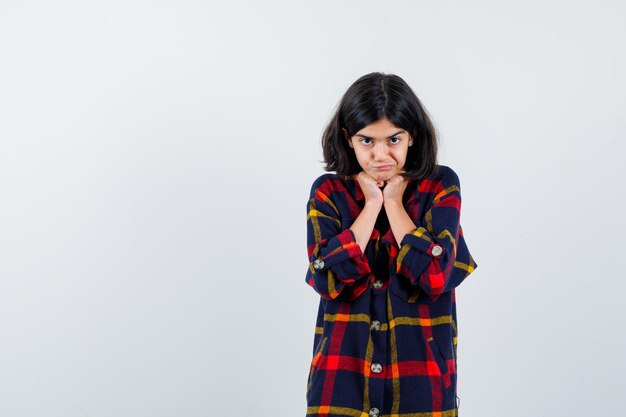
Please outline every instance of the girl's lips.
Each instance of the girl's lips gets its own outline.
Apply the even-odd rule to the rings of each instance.
[[[392,165],[386,165],[379,167],[375,167],[375,169],[382,170],[390,170],[392,167]]]

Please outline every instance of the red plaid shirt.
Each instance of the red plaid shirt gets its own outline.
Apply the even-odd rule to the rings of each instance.
[[[308,268],[305,281],[320,295],[312,358],[306,391],[307,416],[402,417],[446,417],[458,415],[456,385],[457,337],[455,288],[478,266],[468,251],[460,224],[461,202],[459,177],[449,166],[439,165],[438,173],[424,180],[409,180],[403,199],[405,209],[417,227],[404,236],[399,248],[382,207],[364,254],[358,244],[350,227],[363,208],[366,201],[356,177],[325,173],[313,182],[307,207]]]

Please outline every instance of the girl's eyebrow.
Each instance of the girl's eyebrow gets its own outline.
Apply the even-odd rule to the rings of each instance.
[[[404,129],[393,134],[392,135],[387,137],[387,138],[391,138],[397,135],[405,132]],[[365,138],[372,138],[361,134],[357,134],[354,136],[359,136]]]

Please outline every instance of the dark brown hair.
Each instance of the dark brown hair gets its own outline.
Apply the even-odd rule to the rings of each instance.
[[[373,72],[357,79],[348,89],[338,104],[335,112],[325,129],[322,138],[323,153],[326,171],[334,171],[339,175],[351,175],[362,171],[353,149],[349,145],[342,130],[346,128],[349,138],[370,124],[386,118],[394,125],[407,131],[413,139],[413,144],[408,149],[403,175],[408,178],[417,179],[426,178],[437,171],[437,133],[425,109],[416,95],[403,79],[396,75]]]

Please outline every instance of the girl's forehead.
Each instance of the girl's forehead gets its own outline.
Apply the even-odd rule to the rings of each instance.
[[[354,136],[365,136],[370,137],[375,136],[383,138],[388,138],[402,133],[406,133],[406,131],[390,122],[388,119],[381,119],[368,125],[358,131]]]
[[[403,129],[398,127],[392,126],[388,128],[372,128],[369,126],[364,128],[357,132],[354,136],[363,137],[382,139],[390,138],[401,134],[408,133]]]

